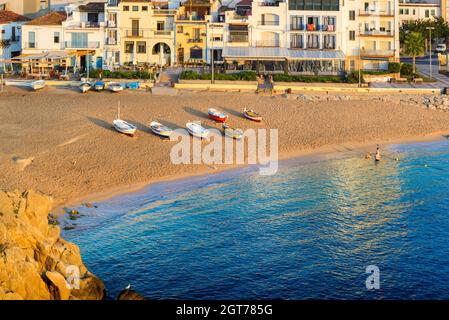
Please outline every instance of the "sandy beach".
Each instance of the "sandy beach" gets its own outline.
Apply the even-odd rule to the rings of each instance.
[[[423,97],[356,95],[348,97],[324,95],[316,99],[306,99],[295,96],[266,96],[249,93],[180,92],[175,96],[157,96],[142,92],[124,92],[120,94],[102,93],[90,93],[83,95],[73,90],[48,88],[38,92],[29,92],[22,89],[9,87],[0,97],[0,189],[17,190],[33,189],[54,197],[56,205],[72,204],[85,199],[102,198],[116,194],[135,190],[152,182],[208,173],[235,167],[231,165],[215,167],[204,165],[172,165],[169,157],[170,151],[175,142],[163,140],[150,132],[149,123],[156,119],[174,128],[183,128],[188,120],[200,120],[204,126],[219,129],[220,125],[207,118],[207,110],[211,106],[229,113],[231,125],[242,128],[279,128],[279,150],[281,158],[285,158],[313,152],[342,152],[359,148],[361,155],[372,148],[369,144],[419,140],[439,137],[449,131],[449,113],[426,109],[407,102],[411,99],[419,100]],[[139,132],[134,138],[116,133],[110,124],[116,116],[119,99],[121,103],[121,118],[137,125]],[[264,121],[260,124],[248,121],[240,115],[244,107],[255,109],[263,115]]]

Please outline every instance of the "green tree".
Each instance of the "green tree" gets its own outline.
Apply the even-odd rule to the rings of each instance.
[[[403,52],[407,55],[412,56],[413,62],[413,73],[416,73],[416,57],[424,55],[425,51],[424,44],[425,41],[423,35],[419,32],[411,32],[406,35],[404,42],[404,47]]]

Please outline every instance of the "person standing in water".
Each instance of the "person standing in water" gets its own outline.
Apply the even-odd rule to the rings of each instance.
[[[377,147],[375,157],[375,161],[377,162],[381,161],[381,157],[380,148],[378,144]]]

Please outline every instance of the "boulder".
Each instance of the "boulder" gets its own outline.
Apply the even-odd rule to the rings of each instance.
[[[53,299],[57,300],[80,299],[99,300],[105,297],[104,283],[88,271],[82,261],[79,248],[72,243],[66,241],[60,237],[60,230],[58,226],[50,225],[48,221],[49,212],[53,203],[51,198],[33,191],[29,191],[22,193],[0,191],[0,300],[32,300]]]

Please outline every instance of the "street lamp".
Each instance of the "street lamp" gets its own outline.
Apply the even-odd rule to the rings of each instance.
[[[427,27],[425,28],[429,30],[429,64],[430,78],[432,78],[432,30],[436,28],[432,27]]]

